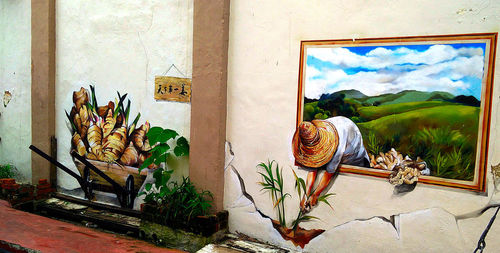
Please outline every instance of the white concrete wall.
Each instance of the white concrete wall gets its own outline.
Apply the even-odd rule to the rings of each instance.
[[[285,187],[294,197],[288,200],[287,216],[290,223],[297,213],[298,205],[291,168],[295,168],[291,152],[291,137],[295,128],[300,48],[300,40],[340,39],[496,32],[500,30],[500,1],[458,1],[454,0],[438,1],[365,1],[361,0],[307,1],[261,1],[231,1],[228,82],[227,140],[231,142],[234,155],[233,165],[245,182],[246,190],[255,200],[258,209],[269,215],[276,216],[268,194],[261,192],[257,182],[262,179],[256,171],[258,162],[276,159],[284,169]],[[357,252],[388,251],[434,252],[439,250],[445,252],[472,251],[486,222],[472,219],[467,220],[476,230],[457,228],[455,217],[481,208],[489,203],[498,203],[499,196],[494,194],[494,188],[489,171],[487,195],[480,195],[467,191],[419,184],[414,191],[401,196],[392,195],[394,187],[385,180],[363,176],[339,175],[329,192],[337,194],[331,198],[334,211],[322,203],[310,213],[322,220],[303,223],[304,228],[320,228],[328,230],[321,238],[311,242],[305,250],[315,252],[353,251]],[[228,169],[226,173],[225,208],[230,211],[230,230],[249,234],[263,240],[294,248],[290,242],[285,242],[273,229],[267,230],[270,222],[258,219],[250,202],[241,202],[239,183]],[[500,86],[495,84],[493,92],[491,130],[488,161],[488,166],[500,163],[500,129],[496,129],[500,107]],[[409,214],[400,216],[402,227],[397,231],[372,217],[381,216],[388,217],[404,213]],[[490,250],[495,251],[500,245],[492,243],[500,238],[499,233],[489,233]],[[495,81],[500,80],[500,62],[496,60]],[[299,176],[305,178],[307,172],[298,170]],[[366,223],[359,219],[369,219]]]
[[[143,124],[147,119],[154,126],[160,126],[173,129],[189,139],[190,113],[190,103],[154,101],[154,75],[162,75],[174,63],[189,79],[192,74],[192,44],[193,0],[163,1],[159,0],[143,1],[93,1],[79,0],[77,1],[56,1],[56,136],[58,140],[58,159],[67,166],[76,169],[69,156],[71,135],[65,124],[67,120],[63,110],[70,110],[72,105],[72,92],[82,86],[88,89],[89,84],[95,84],[98,102],[102,104],[116,97],[116,92],[127,93],[131,101],[130,122],[139,111],[142,115],[139,124]],[[76,181],[63,172],[58,171],[58,185],[69,189],[77,187]],[[187,175],[188,159],[177,162],[180,174]],[[172,69],[167,75],[183,76]]]
[[[0,164],[10,164],[17,167],[19,174],[18,181],[25,182],[31,182],[31,152],[28,148],[31,143],[31,0],[7,0],[5,1],[0,1],[0,102],[0,139]],[[3,104],[4,91],[9,91],[12,95],[10,102],[5,108]]]

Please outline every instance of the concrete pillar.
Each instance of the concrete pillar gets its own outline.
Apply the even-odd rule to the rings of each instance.
[[[190,177],[196,186],[202,189],[211,191],[214,196],[214,207],[218,211],[223,209],[224,181],[224,149],[226,134],[227,78],[228,45],[229,33],[229,20],[230,0],[194,0],[193,42],[193,69],[192,86],[190,148]]]

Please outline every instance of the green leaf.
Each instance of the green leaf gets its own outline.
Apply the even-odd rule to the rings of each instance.
[[[130,111],[130,106],[131,102],[129,98],[125,112],[125,122],[128,124],[129,115]]]
[[[159,140],[161,142],[165,142],[173,138],[174,138],[179,135],[178,134],[175,130],[168,129],[164,129]]]
[[[165,143],[161,143],[153,148],[151,152],[152,152],[152,155],[158,157],[165,153],[166,152],[170,149],[170,147],[169,145]]]
[[[300,199],[301,195],[301,188],[300,184],[299,179],[294,170],[292,169],[293,174],[295,179],[295,187],[298,193]]]
[[[163,198],[165,196],[168,194],[168,189],[167,187],[163,187],[160,189],[160,193],[159,196]]]
[[[146,168],[154,162],[155,158],[152,156],[151,156],[147,158],[139,168],[139,173],[145,168]]]
[[[166,184],[166,182],[164,183],[162,179],[163,179],[163,169],[161,168],[157,168],[153,173],[153,177],[155,180],[155,185],[158,186],[162,186]]]
[[[290,197],[292,196],[288,193],[286,193],[286,194],[279,198],[275,204],[274,204],[273,208],[274,208],[279,204],[284,201],[287,196]]]
[[[318,196],[318,201],[321,202],[325,203],[326,204],[333,210],[333,208],[330,203],[329,203],[327,199],[331,196],[336,194],[332,193],[328,193],[330,194],[323,195],[319,197]]]
[[[265,187],[262,189],[260,190],[278,190],[274,187],[272,186],[268,186],[266,187]]]
[[[150,191],[152,187],[152,184],[151,183],[147,183],[145,186],[146,191]]]
[[[177,139],[177,145],[174,149],[174,154],[177,156],[184,156],[189,155],[189,145],[187,140],[185,137],[181,137]]]
[[[151,128],[150,128],[146,135],[147,135],[148,140],[149,138],[150,145],[155,145],[158,141],[159,137],[163,131],[164,130],[160,127],[153,127]]]
[[[114,112],[113,117],[114,118],[116,119],[117,116],[120,111],[123,110],[123,102],[126,97],[129,94],[126,94],[122,96],[121,96],[119,92],[116,93],[118,93],[119,101],[117,107]]]
[[[171,139],[176,137],[179,134],[175,131],[170,129],[164,129],[160,127],[153,127],[148,131],[147,136],[151,145],[154,145],[158,143],[164,143]]]
[[[145,201],[146,202],[148,203],[153,201],[154,199],[154,195],[152,194],[148,194],[147,196],[146,194]]]
[[[314,216],[304,215],[306,216],[303,216],[299,219],[302,221],[317,220],[318,220],[320,219]]]
[[[263,176],[266,182],[266,183],[271,184],[272,184],[272,182],[269,177],[264,174],[260,172],[258,172],[259,174]]]
[[[155,159],[154,164],[158,165],[159,166],[162,162],[166,162],[166,159],[169,157],[170,153],[164,153],[162,154]]]
[[[98,107],[96,98],[95,93],[95,86],[91,85],[90,84],[91,94],[91,100],[92,98],[93,107],[97,110]]]
[[[77,128],[71,118],[67,111],[65,110],[66,115],[71,125],[74,132],[77,132]]]
[[[300,185],[302,186],[304,193],[304,195],[307,191],[306,190],[306,186],[305,181],[301,178],[299,178]]]

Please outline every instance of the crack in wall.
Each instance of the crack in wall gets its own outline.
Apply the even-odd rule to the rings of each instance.
[[[141,44],[143,48],[145,55],[146,60],[145,75],[145,83],[147,87],[148,75],[149,61],[149,57],[147,51],[147,50],[143,42],[141,37],[140,32],[137,32],[138,37]]]
[[[495,185],[495,190],[492,194],[489,203],[485,206],[477,210],[464,214],[456,215],[441,207],[432,207],[420,210],[403,213],[400,213],[392,215],[388,218],[384,216],[374,216],[366,218],[362,218],[354,219],[338,225],[326,229],[326,231],[330,230],[358,221],[363,222],[375,219],[379,219],[384,222],[389,223],[396,232],[398,241],[401,239],[401,226],[400,220],[402,214],[406,214],[410,215],[416,212],[423,212],[435,209],[439,209],[445,212],[454,218],[455,221],[456,231],[458,231],[460,240],[465,243],[464,233],[459,224],[459,220],[475,218],[479,217],[492,208],[499,207],[500,204],[492,204],[492,198],[498,192]],[[255,209],[263,218],[273,219],[259,210],[253,197],[247,192],[244,180],[236,168],[231,164],[234,158],[234,153],[231,144],[227,141],[226,150],[226,163],[225,170],[230,168],[235,175],[237,176],[242,195],[238,199],[245,197],[252,203]]]
[[[400,215],[398,213],[397,215],[393,215],[389,218],[387,218],[383,216],[374,216],[367,218],[361,218],[352,220],[335,226],[328,229],[328,230],[345,225],[351,222],[356,221],[368,221],[374,219],[379,219],[390,224],[394,228],[397,233],[399,238],[399,222],[394,222],[400,218],[395,217]],[[271,217],[265,214],[256,207],[255,201],[251,195],[246,191],[246,187],[243,179],[239,173],[234,166],[230,165],[229,166],[236,175],[237,175],[240,185],[242,193],[242,195],[252,202],[253,206],[254,204],[255,209],[261,216],[265,218],[272,219]]]
[[[141,34],[141,31],[137,31],[137,35],[142,46],[144,51],[146,60],[145,75],[145,82],[147,86],[148,76],[149,60],[149,56],[146,48],[142,39]],[[150,23],[147,29],[143,31],[142,32],[145,33],[149,32],[153,24],[154,14],[154,6],[153,6],[151,11],[150,18]]]
[[[230,142],[226,141],[226,154],[229,153],[229,156],[226,155],[226,165],[224,170],[230,168],[235,173],[238,178],[241,190],[242,195],[248,199],[253,205],[255,209],[263,218],[273,219],[258,209],[254,199],[246,190],[245,182],[244,181],[240,174],[235,167],[231,164],[234,158],[234,153],[232,150],[232,146]],[[374,219],[379,219],[390,224],[394,228],[398,235],[398,237],[400,236],[399,221],[399,214],[395,215],[391,215],[389,218],[382,216],[374,216],[367,218],[361,218],[352,220],[335,226],[328,229],[331,229],[347,224],[354,221],[368,221]]]

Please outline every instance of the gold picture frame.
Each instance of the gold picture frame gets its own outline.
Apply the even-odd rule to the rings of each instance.
[[[432,172],[427,176],[421,176],[418,181],[427,184],[457,188],[480,192],[484,192],[486,188],[486,179],[488,148],[491,116],[491,105],[497,37],[497,33],[378,38],[302,41],[300,51],[298,95],[297,102],[297,126],[303,119],[324,118],[341,114],[316,107],[324,94],[339,94],[349,86],[354,90],[366,91],[369,95],[359,92],[359,101],[350,97],[354,109],[347,110],[352,114],[351,118],[360,121],[355,123],[366,133],[370,122],[388,116],[394,118],[394,123],[399,116],[401,121],[411,113],[425,112],[416,110],[390,114],[374,119],[363,119],[360,108],[386,108],[399,106],[405,103],[420,103],[419,106],[430,101],[439,106],[443,105],[448,110],[455,108],[471,111],[473,121],[462,119],[468,124],[462,124],[464,128],[470,123],[475,127],[466,129],[471,135],[462,134],[461,129],[450,123],[446,126],[442,125],[433,127],[461,135],[474,150],[474,154],[466,153],[475,160],[465,164],[473,164],[473,178],[471,167],[465,166],[468,171],[457,173],[458,169],[446,171],[448,174]],[[391,171],[346,165],[340,165],[340,172],[384,178],[388,177]],[[426,100],[409,102],[401,97],[410,94],[409,91],[420,92],[419,99],[428,93],[440,94]],[[396,99],[376,104],[375,100],[389,94],[402,95]],[[451,151],[443,149],[435,152],[446,161],[452,162],[451,158],[447,160],[443,158]],[[479,57],[482,49],[482,74],[479,79]],[[368,79],[386,77],[385,82]],[[412,138],[406,136],[395,138],[408,141]],[[360,83],[365,81],[370,89]],[[423,127],[414,131],[424,131]],[[412,97],[417,100],[416,92]],[[428,155],[434,161],[435,156]],[[363,133],[363,140],[368,138]],[[431,84],[422,83],[426,80]],[[342,98],[346,98],[345,92]]]

